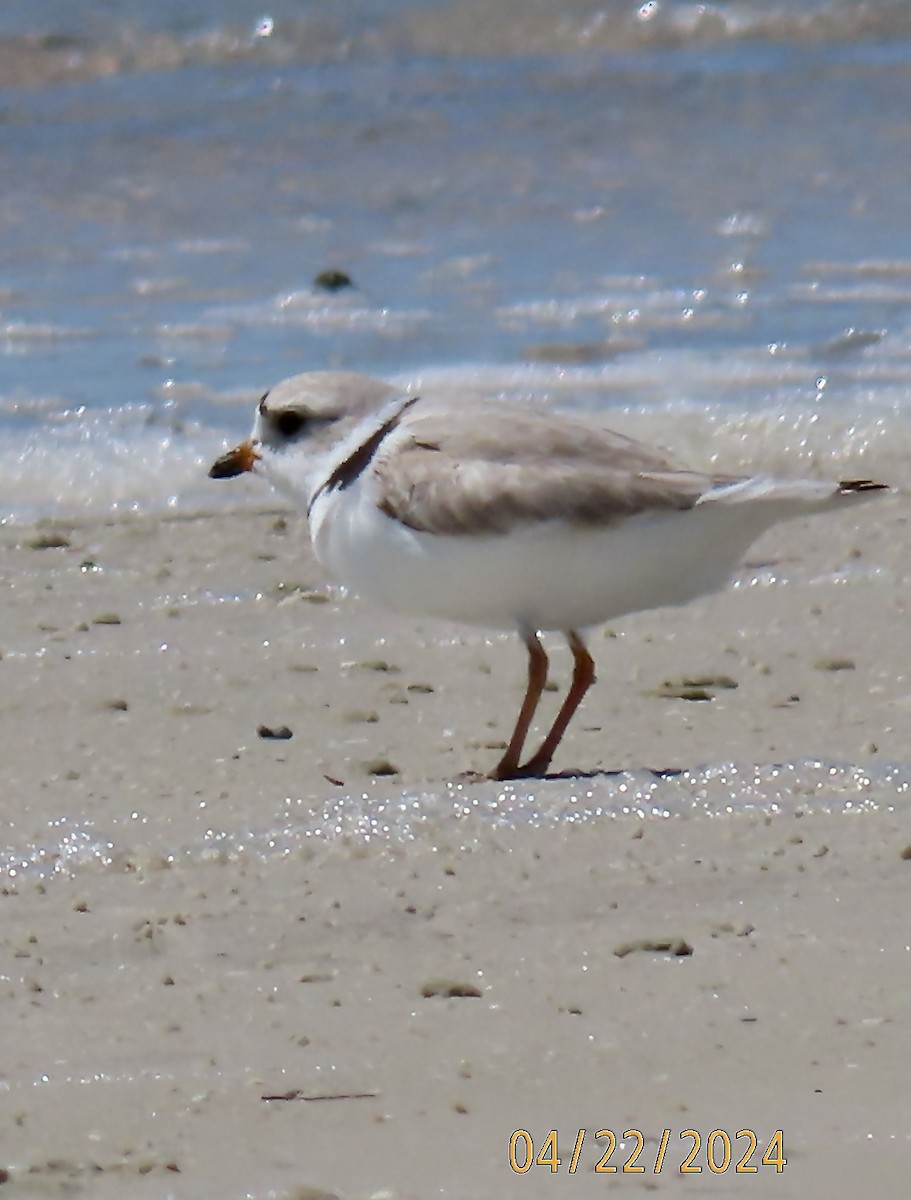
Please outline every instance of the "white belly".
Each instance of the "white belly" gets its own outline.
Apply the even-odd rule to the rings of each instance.
[[[558,522],[521,527],[506,535],[435,535],[413,531],[380,512],[370,491],[369,476],[366,486],[359,480],[346,489],[318,497],[309,516],[315,553],[332,576],[364,597],[400,613],[444,618],[499,629],[546,630],[584,629],[633,611],[685,603],[697,596],[723,587],[745,550],[765,528],[785,515],[746,505],[706,505],[687,510],[637,516],[607,528],[577,528]]]

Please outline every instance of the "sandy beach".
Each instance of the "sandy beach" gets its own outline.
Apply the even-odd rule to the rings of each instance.
[[[458,783],[459,772],[494,762],[522,694],[523,654],[513,638],[383,615],[328,582],[310,556],[303,522],[282,509],[0,528],[4,618],[0,644],[0,752],[4,765],[0,1061],[0,1178],[11,1195],[413,1200],[663,1193],[819,1197],[904,1194],[911,1143],[907,1088],[911,879],[906,582],[910,537],[905,502],[894,498],[843,517],[792,523],[765,536],[729,590],[681,610],[636,614],[591,638],[600,677],[553,764],[560,777],[518,785]],[[706,764],[730,764],[762,781],[750,792]],[[653,812],[645,803],[644,767],[688,771],[653,779]],[[614,1179],[594,1171],[615,1132]],[[556,649],[553,681],[563,688],[569,655]],[[765,1153],[780,1129],[785,1165]],[[628,805],[617,772],[631,770]],[[557,1171],[546,1143],[558,1131]]]

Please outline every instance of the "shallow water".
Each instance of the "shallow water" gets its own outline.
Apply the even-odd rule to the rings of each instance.
[[[608,412],[616,423],[702,459],[785,469],[858,469],[902,482],[911,436],[902,404],[911,380],[911,191],[906,116],[911,98],[911,17],[904,3],[683,4],[569,3],[367,0],[335,8],[289,1],[252,16],[242,3],[4,4],[0,19],[0,122],[4,187],[0,221],[0,518],[239,503],[237,491],[207,484],[204,469],[223,440],[246,430],[253,399],[279,377],[309,368],[354,367],[455,397],[467,389]],[[312,282],[326,267],[347,271],[355,286],[329,293]]]

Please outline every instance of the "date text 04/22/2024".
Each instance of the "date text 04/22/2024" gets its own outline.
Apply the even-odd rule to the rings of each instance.
[[[656,1142],[653,1161],[642,1132],[636,1129],[626,1130],[619,1139],[611,1129],[602,1128],[592,1135],[597,1144],[598,1159],[590,1169],[595,1173],[658,1174],[668,1168],[682,1174],[699,1174],[706,1169],[715,1174],[728,1172],[753,1174],[765,1167],[780,1173],[787,1166],[782,1129],[774,1131],[764,1151],[760,1152],[760,1139],[754,1131],[742,1128],[732,1135],[721,1129],[715,1129],[705,1137],[695,1129],[681,1130],[672,1149],[672,1130],[665,1128]],[[566,1159],[559,1154],[559,1138],[557,1130],[549,1130],[537,1153],[532,1136],[527,1130],[517,1129],[510,1136],[508,1154],[510,1168],[517,1174],[524,1174],[534,1167],[547,1168],[553,1173],[560,1171]],[[574,1136],[571,1156],[566,1164],[568,1175],[577,1173],[588,1130],[580,1127]],[[617,1153],[620,1142],[624,1147]]]

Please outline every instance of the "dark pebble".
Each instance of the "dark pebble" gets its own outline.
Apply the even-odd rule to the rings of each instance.
[[[257,727],[257,734],[261,739],[290,740],[293,736],[293,732],[289,727],[285,726],[274,728],[262,724]]]

